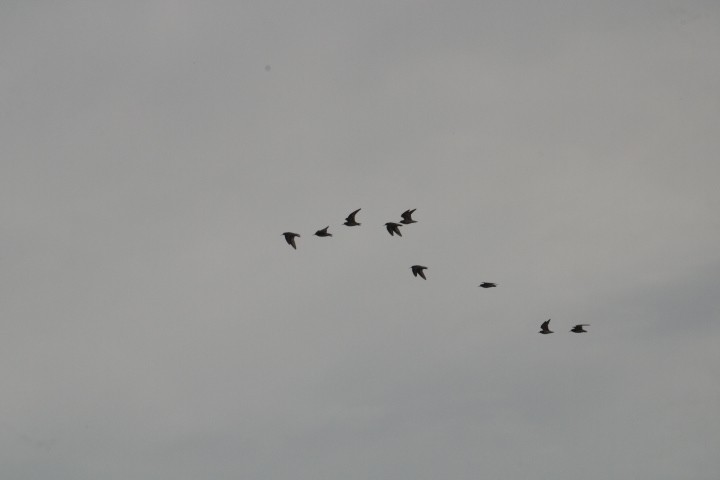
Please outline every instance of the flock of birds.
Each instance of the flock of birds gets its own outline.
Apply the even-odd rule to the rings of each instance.
[[[400,227],[418,222],[411,217],[416,209],[409,209],[402,213],[400,222],[388,222],[384,224],[390,236],[402,236]],[[428,267],[420,265],[414,265],[410,267],[413,277],[420,277],[424,280],[427,280],[424,272]],[[356,216],[361,209],[357,209],[348,215],[343,224],[350,227],[362,225],[356,220]],[[300,234],[292,232],[284,232],[283,235],[286,241],[293,249],[297,249],[295,238],[302,236]],[[549,329],[550,318],[541,324],[541,330],[537,333],[544,334],[548,334],[555,333]],[[589,324],[577,324],[569,331],[575,333],[588,333],[583,327],[589,326]],[[316,231],[314,235],[320,237],[330,237],[333,235],[328,232],[329,226]],[[497,284],[492,282],[483,282],[478,286],[484,288],[492,288],[497,287]]]

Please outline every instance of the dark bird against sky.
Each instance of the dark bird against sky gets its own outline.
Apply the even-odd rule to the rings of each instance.
[[[425,273],[424,275],[424,270],[428,268],[428,267],[417,265],[412,265],[414,266],[410,267],[414,276],[417,277],[418,275],[424,279],[425,280],[426,280]]]
[[[282,234],[285,238],[286,242],[290,245],[295,249],[296,249],[295,237],[300,237],[300,235],[296,233],[290,232],[285,232]]]
[[[583,329],[584,326],[590,326],[590,324],[577,324],[579,325],[575,325],[570,331],[576,333],[587,333],[587,330]]]
[[[343,225],[350,226],[358,226],[362,224],[358,222],[357,223],[355,218],[356,214],[362,209],[359,208],[351,213],[346,219],[346,220]]]
[[[549,329],[549,324],[551,319],[548,319],[548,320],[542,323],[541,325],[541,329],[539,332],[539,333],[544,334],[548,334],[555,333]]]
[[[486,288],[492,288],[497,286],[497,284],[496,283],[488,282],[484,282],[480,284],[479,287]]]
[[[385,225],[387,230],[390,234],[392,237],[395,233],[399,236],[403,236],[402,235],[399,228],[402,225],[397,223],[391,222],[387,222]]]
[[[319,237],[329,237],[333,235],[329,233],[328,234],[328,230],[329,226],[326,226],[326,227],[315,232],[314,236],[315,235]]]
[[[399,223],[406,224],[417,223],[417,221],[412,219],[411,214],[417,209],[413,209],[411,210],[407,210],[401,214],[402,219]]]

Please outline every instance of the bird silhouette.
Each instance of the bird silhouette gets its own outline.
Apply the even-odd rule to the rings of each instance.
[[[587,331],[582,327],[586,326],[590,326],[590,324],[577,324],[579,325],[575,325],[570,331],[576,333],[587,333]]]
[[[424,270],[428,268],[428,267],[417,265],[412,265],[414,266],[410,267],[414,276],[417,277],[418,275],[424,279],[425,280],[426,280],[425,273],[424,275]]]
[[[387,222],[385,225],[387,230],[392,237],[395,233],[399,236],[403,236],[402,235],[399,228],[402,225],[397,223],[391,222]]]
[[[358,226],[362,224],[357,222],[356,222],[355,218],[356,214],[362,209],[358,209],[354,211],[346,218],[346,220],[343,225],[350,226]]]
[[[549,329],[549,325],[550,319],[549,319],[541,324],[541,329],[538,333],[544,334],[548,334],[555,333]]]
[[[488,282],[484,282],[480,284],[479,287],[486,288],[490,288],[497,287],[497,285],[496,283]]]
[[[333,235],[329,233],[328,234],[328,230],[329,226],[326,226],[326,227],[317,231],[316,231],[314,235],[321,237],[329,237]]]
[[[284,236],[287,243],[295,249],[296,249],[295,237],[300,237],[300,235],[296,233],[290,232],[284,232],[282,235]]]
[[[416,209],[411,209],[413,210],[407,210],[401,214],[402,219],[399,223],[406,224],[417,223],[417,221],[412,219],[411,216]]]

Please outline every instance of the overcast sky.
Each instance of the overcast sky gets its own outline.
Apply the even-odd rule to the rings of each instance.
[[[584,479],[715,480],[720,470],[720,188],[720,3],[714,0],[580,1],[255,1],[32,2],[7,0],[0,6],[0,477],[9,479],[96,480],[160,479],[357,480]],[[389,236],[383,225],[411,207],[419,223],[402,227],[403,238]],[[360,227],[342,227],[345,216],[359,207]],[[295,251],[283,241],[284,231],[301,233]],[[412,264],[427,265],[427,281],[411,276]],[[554,335],[538,335],[540,323],[549,318]],[[575,323],[591,323],[586,334],[568,333]],[[333,238],[311,235],[328,224]],[[498,282],[496,289],[477,288],[481,281]]]

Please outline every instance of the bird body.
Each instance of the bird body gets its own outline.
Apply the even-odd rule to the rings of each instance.
[[[354,211],[346,218],[346,220],[343,225],[350,226],[358,226],[362,224],[357,222],[356,222],[355,218],[356,214],[362,209],[358,209]]]
[[[296,233],[290,232],[284,232],[282,235],[284,236],[287,243],[295,249],[296,249],[295,237],[300,237],[300,235]]]
[[[588,324],[577,324],[579,325],[575,325],[570,331],[576,333],[587,333],[587,331],[582,327],[587,326],[591,326]]]
[[[412,213],[417,209],[413,209],[411,210],[407,210],[401,214],[402,220],[399,222],[402,224],[406,224],[417,223],[417,221],[412,219]]]
[[[317,231],[316,231],[314,235],[321,237],[329,237],[333,235],[329,233],[328,234],[328,230],[329,226],[326,226],[326,227]]]
[[[396,234],[399,236],[403,236],[402,235],[399,228],[402,225],[397,223],[391,222],[386,222],[385,225],[387,230],[391,236],[392,236]]]
[[[497,287],[497,285],[496,283],[488,282],[484,282],[480,284],[479,287],[486,288],[490,288]]]
[[[541,329],[538,333],[544,334],[548,334],[555,333],[549,329],[549,325],[550,319],[549,319],[541,324]]]
[[[423,266],[419,265],[414,265],[410,267],[414,276],[417,277],[418,275],[425,280],[426,280],[425,273],[424,275],[424,270],[428,268],[428,267]]]

